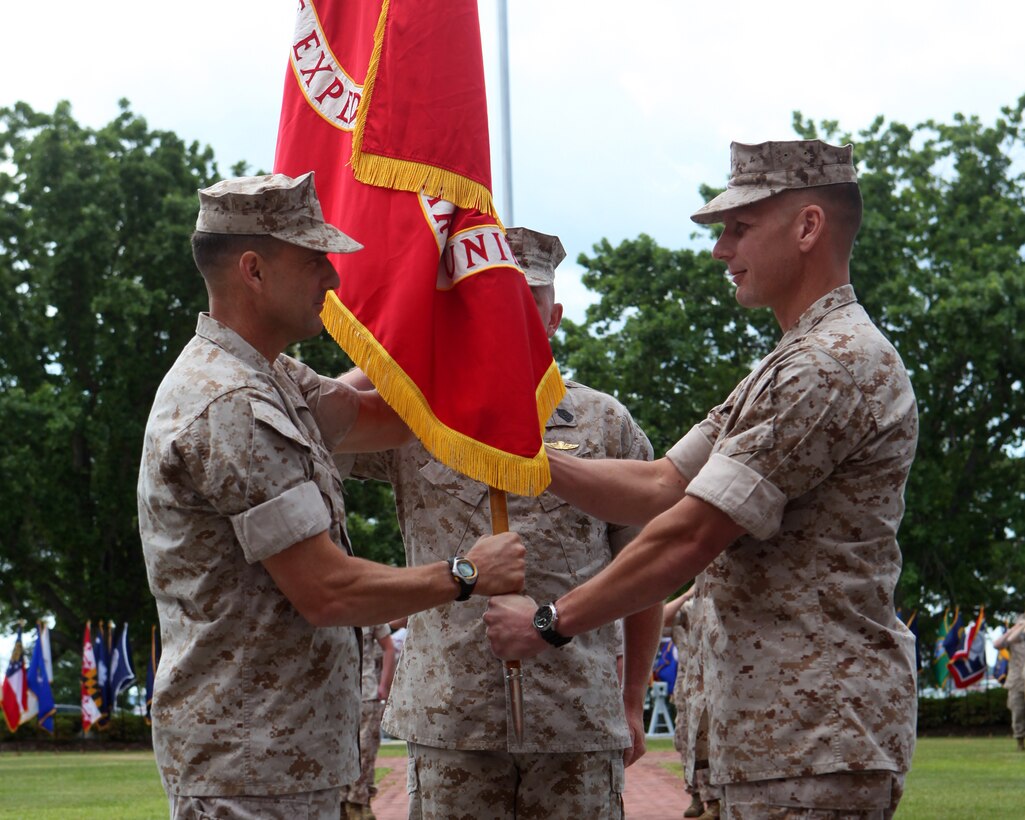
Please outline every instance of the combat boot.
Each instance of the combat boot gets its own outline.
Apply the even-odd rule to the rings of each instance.
[[[696,818],[701,817],[704,812],[704,805],[699,797],[697,793],[692,793],[690,805],[688,807],[684,812],[683,816],[686,818]]]
[[[369,807],[364,806],[361,804],[353,802],[344,802],[342,808],[342,816],[343,820],[365,820],[367,811],[369,811]]]
[[[719,820],[720,816],[720,803],[717,799],[716,801],[710,801],[705,804],[705,809],[698,819],[699,820]]]

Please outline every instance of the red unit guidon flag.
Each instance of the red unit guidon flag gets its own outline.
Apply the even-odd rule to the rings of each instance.
[[[326,301],[323,316],[326,328],[435,457],[453,468],[491,486],[521,495],[538,495],[551,481],[542,438],[543,427],[565,390],[527,284],[511,252],[492,203],[487,112],[476,0],[300,0],[285,86],[274,170],[294,177],[312,170],[326,218],[365,246],[357,253],[333,256],[342,284]]]

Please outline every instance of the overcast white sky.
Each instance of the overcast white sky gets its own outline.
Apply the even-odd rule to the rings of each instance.
[[[795,109],[816,120],[833,119],[855,133],[879,115],[911,125],[929,118],[948,122],[956,111],[991,121],[1025,92],[1025,7],[1017,0],[1003,2],[930,0],[821,4],[743,0],[719,4],[658,0],[630,4],[611,0],[508,0],[512,124],[513,214],[501,213],[504,221],[560,235],[569,254],[557,284],[569,317],[580,320],[591,297],[580,284],[575,258],[604,236],[614,243],[646,232],[669,248],[698,244],[687,216],[701,204],[698,185],[726,182],[729,142],[792,138],[791,115]],[[291,0],[176,0],[159,4],[50,0],[46,3],[6,2],[0,15],[0,107],[22,100],[45,112],[67,98],[78,121],[96,128],[112,119],[123,96],[151,125],[212,146],[223,174],[240,159],[256,170],[271,171],[281,95],[296,5]],[[503,203],[498,95],[496,0],[479,0],[490,103],[496,203]]]
[[[730,142],[793,138],[791,115],[795,109],[816,120],[835,119],[855,134],[879,115],[911,125],[930,117],[948,122],[956,111],[989,121],[1025,92],[1025,6],[1016,1],[910,0],[833,5],[743,0],[719,4],[661,0],[629,4],[607,0],[508,0],[512,127],[513,214],[501,213],[504,221],[560,235],[569,255],[560,272],[559,293],[570,317],[579,320],[590,297],[580,284],[575,258],[604,236],[614,243],[646,232],[668,247],[694,246],[689,214],[701,204],[698,185],[725,183]],[[23,100],[47,112],[61,99],[70,99],[77,120],[94,127],[110,121],[122,96],[153,126],[211,145],[225,175],[234,162],[245,159],[253,170],[271,170],[281,94],[296,4],[293,0],[181,0],[159,4],[51,0],[47,4],[5,3],[0,16],[0,106]],[[490,103],[496,203],[503,204],[499,106],[497,0],[479,0]]]

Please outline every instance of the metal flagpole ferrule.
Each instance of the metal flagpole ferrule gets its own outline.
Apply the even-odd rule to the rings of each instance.
[[[522,669],[520,660],[511,660],[504,663],[504,671],[512,724],[517,743],[522,743],[524,726],[522,677]]]

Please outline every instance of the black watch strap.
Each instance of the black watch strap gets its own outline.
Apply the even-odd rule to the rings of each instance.
[[[455,601],[465,601],[470,598],[478,578],[478,570],[472,561],[463,557],[456,556],[448,559],[449,568],[453,578],[459,587],[459,593]]]
[[[552,646],[560,647],[569,643],[572,638],[559,634],[557,630],[558,615],[554,601],[539,607],[535,613],[533,621],[533,625],[543,639]]]

